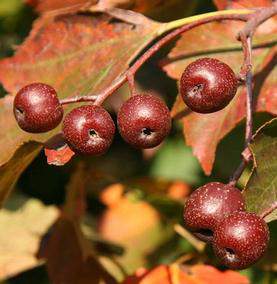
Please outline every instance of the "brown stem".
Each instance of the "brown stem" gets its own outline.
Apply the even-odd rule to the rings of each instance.
[[[260,217],[263,218],[264,218],[270,214],[275,210],[277,209],[277,202],[274,202],[271,207],[270,207],[260,214]]]
[[[245,41],[244,45],[246,45],[246,57],[245,61],[247,61],[246,66],[247,64],[248,68],[246,75],[246,122],[245,143],[245,148],[247,148],[249,143],[251,142],[253,131],[253,88],[252,81],[253,77],[252,70],[252,39],[253,38],[249,37],[242,40]]]
[[[265,8],[259,10],[254,14],[249,16],[250,18],[243,29],[238,33],[238,38],[241,42],[244,56],[244,61],[240,72],[239,77],[242,81],[245,81],[246,89],[246,121],[245,144],[245,149],[247,149],[250,142],[251,142],[253,133],[253,89],[252,82],[253,78],[252,69],[252,38],[257,27],[265,21],[271,17],[277,14],[277,6],[276,3],[273,7]],[[230,180],[229,185],[235,185],[242,174],[247,165],[251,158],[245,159],[244,156],[241,163],[234,173]]]
[[[221,15],[213,16],[203,19],[194,22],[183,26],[177,29],[172,31],[164,37],[159,40],[142,55],[124,74],[120,76],[113,82],[111,86],[104,90],[102,93],[98,94],[97,99],[95,102],[96,105],[101,105],[107,97],[111,95],[111,94],[125,83],[129,78],[133,78],[140,67],[151,57],[159,50],[165,45],[178,36],[183,33],[194,28],[207,23],[215,21],[223,20],[227,20],[246,21],[250,18],[248,14],[234,14],[232,15]],[[132,89],[134,88],[133,81],[129,81]]]
[[[74,103],[85,102],[96,102],[94,101],[98,98],[94,95],[90,95],[92,96],[81,96],[83,97],[79,96],[73,97],[60,100],[60,104],[63,105]]]
[[[246,37],[254,32],[257,27],[267,19],[276,14],[276,5],[269,8],[258,9],[256,13],[252,14],[217,15],[195,21],[195,22],[188,24],[174,30],[169,33],[164,37],[157,42],[144,53],[125,73],[116,78],[110,86],[103,91],[101,93],[82,97],[77,97],[61,100],[61,104],[65,104],[81,102],[93,102],[97,105],[101,105],[104,101],[109,96],[118,89],[127,81],[129,82],[131,93],[135,94],[134,79],[135,74],[142,65],[162,47],[175,38],[181,34],[193,28],[210,22],[223,20],[227,20],[246,21],[247,23],[243,31],[239,34],[239,38],[243,32]]]
[[[234,186],[235,186],[237,182],[241,176],[246,167],[248,163],[247,161],[243,159],[238,167],[230,178],[229,185]]]
[[[196,21],[190,24],[185,25],[175,30],[174,30],[162,38],[146,51],[133,65],[128,71],[128,73],[133,74],[135,74],[140,67],[155,53],[159,50],[165,45],[174,39],[181,34],[187,31],[199,26],[213,21],[226,20],[230,20],[247,21],[249,17],[249,15],[239,15],[233,14],[235,15],[220,15],[207,18]]]
[[[241,39],[244,56],[244,61],[241,70],[240,74],[241,78],[245,78],[246,92],[246,122],[245,139],[245,143],[244,147],[247,148],[252,139],[253,131],[253,90],[252,81],[253,77],[252,70],[252,37],[247,37],[243,34],[241,34],[240,41]],[[250,159],[246,160],[244,156],[241,163],[232,176],[229,183],[231,185],[235,185],[246,167]]]

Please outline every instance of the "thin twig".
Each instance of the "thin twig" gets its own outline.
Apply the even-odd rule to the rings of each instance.
[[[252,37],[247,37],[243,34],[241,34],[240,38],[242,45],[244,56],[244,61],[240,72],[241,78],[245,78],[246,92],[246,122],[245,139],[245,143],[244,147],[247,148],[252,139],[253,131],[253,91],[252,80],[253,76],[252,71]],[[242,157],[242,161],[230,179],[229,185],[235,185],[243,172],[249,161]]]
[[[244,28],[238,33],[238,38],[241,42],[244,56],[244,61],[242,65],[239,77],[241,81],[245,81],[246,89],[246,120],[245,143],[245,149],[247,149],[252,139],[253,131],[253,89],[252,82],[253,78],[252,69],[252,38],[257,27],[265,21],[271,17],[277,14],[277,5],[273,5],[275,6],[258,10],[255,14],[251,15],[249,20],[246,24]],[[229,185],[235,185],[249,162],[251,158],[246,159],[243,155],[243,160],[230,179]]]
[[[119,76],[113,81],[111,85],[101,92],[93,95],[81,97],[77,97],[61,100],[62,104],[74,103],[81,102],[94,102],[95,105],[101,105],[105,100],[108,97],[121,87],[125,82],[129,80],[130,85],[132,93],[135,93],[134,88],[134,79],[135,74],[142,65],[151,57],[162,47],[175,38],[181,34],[185,32],[201,25],[209,23],[214,21],[227,20],[244,21],[246,22],[249,18],[250,14],[235,14],[231,15],[219,15],[213,16],[203,19],[197,20],[193,23],[187,24],[177,29],[172,31],[164,37],[158,41],[143,54],[126,72]]]
[[[101,105],[107,97],[108,97],[116,90],[124,84],[129,78],[133,78],[140,67],[151,57],[159,50],[165,45],[174,39],[181,34],[185,32],[201,25],[215,21],[225,20],[248,21],[250,14],[234,14],[232,15],[219,15],[213,16],[203,19],[198,20],[194,22],[183,26],[172,31],[158,41],[152,46],[132,65],[124,74],[120,76],[106,89],[101,93],[97,94],[97,99],[95,102],[96,105]],[[134,88],[134,84],[131,79],[130,84],[132,89]]]
[[[245,148],[247,148],[249,143],[251,142],[253,131],[253,90],[252,81],[253,77],[252,70],[252,38],[250,37],[244,38],[243,36],[243,40],[241,39],[243,43],[245,50],[245,58],[246,63],[245,64],[247,69],[246,74],[246,97],[247,95],[246,102],[246,123],[245,142]]]
[[[60,100],[60,104],[63,105],[74,103],[85,102],[93,102],[95,101],[97,97],[94,95],[90,95],[92,96],[77,96],[73,97]]]
[[[175,232],[179,234],[180,236],[184,238],[195,247],[198,252],[203,252],[203,251],[205,247],[205,243],[199,240],[195,237],[183,227],[181,225],[177,224],[175,224],[174,227]]]
[[[196,21],[190,24],[188,24],[174,30],[162,38],[146,51],[133,65],[128,71],[129,74],[135,74],[140,67],[151,57],[159,50],[165,45],[174,39],[178,36],[187,31],[199,26],[213,21],[224,20],[228,20],[247,21],[250,15],[245,15],[236,14],[232,15],[219,15]]]
[[[65,104],[81,102],[93,102],[97,105],[101,105],[105,100],[108,97],[112,94],[118,89],[127,81],[129,81],[130,88],[132,93],[135,94],[134,87],[134,77],[139,68],[162,47],[178,36],[185,32],[201,25],[209,23],[214,21],[227,20],[246,21],[247,23],[243,32],[247,38],[249,34],[253,34],[256,27],[267,19],[276,14],[277,6],[272,6],[274,7],[260,9],[252,14],[233,14],[217,15],[204,18],[197,20],[194,22],[185,25],[170,32],[165,36],[158,41],[143,54],[126,72],[119,76],[113,81],[111,85],[101,92],[97,94],[90,95],[81,97],[77,97],[60,100],[63,105]]]
[[[235,186],[237,182],[241,176],[246,167],[248,163],[243,159],[238,167],[230,178],[229,185],[234,186]]]

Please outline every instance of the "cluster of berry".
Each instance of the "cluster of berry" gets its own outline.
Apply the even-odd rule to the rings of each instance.
[[[184,218],[185,226],[198,238],[212,245],[215,254],[220,260],[222,264],[233,269],[243,269],[248,267],[260,259],[264,253],[268,245],[269,239],[269,230],[267,225],[264,220],[255,214],[245,211],[245,203],[242,194],[240,190],[230,185],[217,182],[211,182],[199,188],[192,193],[186,203],[184,210]]]
[[[130,144],[137,148],[149,148],[154,147],[161,143],[170,130],[171,126],[171,120],[169,110],[163,101],[159,98],[151,94],[141,94],[133,96],[123,104],[118,114],[118,128],[123,138]],[[77,153],[89,155],[100,155],[106,152],[111,145],[115,131],[115,125],[109,113],[103,107],[90,104],[75,108],[65,116],[63,123],[63,135],[69,146]],[[33,133],[39,133],[48,131],[56,127],[61,121],[63,117],[63,109],[60,103],[56,92],[51,86],[40,83],[33,83],[22,88],[17,94],[14,101],[14,114],[19,125],[23,130]]]
[[[202,113],[208,113],[220,110],[226,106],[235,95],[237,87],[237,81],[234,73],[227,65],[215,59],[207,58],[203,58],[192,63],[187,67],[182,76],[181,81],[180,88],[182,96],[186,104],[194,111]],[[133,96],[123,104],[118,114],[118,127],[121,135],[128,143],[137,148],[151,148],[159,145],[168,134],[171,127],[171,122],[170,113],[164,102],[159,98],[151,94],[141,94]],[[100,106],[90,104],[76,108],[67,114],[63,122],[63,135],[68,144],[75,152],[88,155],[100,155],[106,152],[111,145],[115,131],[115,125],[110,115],[105,109]],[[14,101],[14,114],[19,125],[23,130],[33,133],[39,133],[48,131],[56,127],[61,121],[63,117],[63,109],[56,92],[51,86],[40,83],[33,83],[22,88],[17,94]]]
[[[186,227],[202,240],[212,243],[215,253],[226,266],[235,269],[241,269],[247,267],[258,260],[263,255],[269,240],[269,234],[267,225],[261,218],[252,213],[248,213],[243,210],[245,206],[241,192],[233,186],[216,183],[210,183],[194,191],[187,202],[184,212],[184,218]],[[183,73],[180,83],[180,92],[184,101],[191,110],[200,113],[210,113],[218,111],[226,107],[236,94],[237,88],[237,78],[230,67],[217,59],[209,58],[202,58],[190,63]],[[155,147],[160,144],[169,133],[171,126],[171,120],[170,113],[165,103],[151,93],[132,95],[122,106],[118,113],[117,121],[119,131],[124,140],[133,146],[142,149]],[[115,131],[115,125],[109,113],[101,106],[91,104],[75,108],[67,114],[63,122],[63,135],[69,146],[76,152],[82,154],[100,155],[106,152],[111,145]],[[63,109],[56,92],[51,86],[39,83],[35,83],[24,87],[17,94],[14,101],[14,113],[19,126],[25,131],[35,133],[46,132],[56,127],[61,121],[63,117]]]

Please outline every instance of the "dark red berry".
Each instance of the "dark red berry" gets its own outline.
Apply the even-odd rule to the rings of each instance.
[[[192,231],[199,239],[210,242],[213,238],[213,233],[219,221],[220,221],[227,215],[233,212],[237,211],[244,210],[245,204],[241,192],[235,187],[218,182],[211,182],[199,188],[192,193],[188,199],[185,206],[184,211],[184,217],[185,227]]]
[[[63,133],[66,140],[71,148],[76,152],[81,154],[90,155],[100,155],[105,153],[111,145],[115,131],[115,126],[113,121],[109,113],[103,108],[99,106],[91,105],[85,105],[77,108],[68,113],[65,118],[63,124]]]
[[[224,265],[232,269],[243,269],[249,267],[260,259],[264,253],[268,245],[269,239],[269,230],[267,225],[263,219],[253,213],[245,212],[234,212],[228,216],[218,224],[214,232],[214,237],[213,248],[215,253],[222,263]]]
[[[22,88],[16,95],[14,101],[14,115],[20,127],[27,132],[35,133],[39,133],[46,132],[53,129],[61,122],[63,115],[63,109],[60,103],[56,92],[54,88],[48,85],[41,83],[33,83]]]
[[[226,64],[214,58],[201,58],[188,65],[182,75],[180,83],[180,90],[183,100],[191,110],[201,113],[210,113],[218,111],[226,107],[236,94],[237,88],[237,80],[235,75],[231,68]]]
[[[124,103],[118,113],[118,125],[120,133],[124,140],[136,148],[151,148],[160,144],[169,133],[171,126],[171,119],[169,111],[165,103],[159,97],[149,94],[134,95]]]

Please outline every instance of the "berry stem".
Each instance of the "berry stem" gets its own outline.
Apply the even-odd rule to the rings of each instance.
[[[61,100],[61,104],[67,104],[81,102],[94,102],[95,105],[101,105],[105,100],[107,98],[117,90],[128,80],[130,88],[132,94],[136,93],[135,92],[135,88],[134,79],[135,74],[142,65],[160,49],[169,42],[181,34],[193,28],[210,22],[222,20],[226,20],[247,21],[251,12],[246,9],[247,13],[243,14],[227,14],[216,15],[205,18],[201,18],[192,23],[186,24],[172,31],[164,37],[157,42],[144,53],[126,72],[119,76],[113,81],[111,85],[98,94],[80,97],[69,98],[67,99]],[[164,31],[160,32],[160,34],[179,25],[179,22],[174,23],[173,27],[167,26]]]
[[[239,32],[238,36],[238,40],[240,40],[242,45],[244,60],[239,76],[238,76],[240,80],[245,82],[246,88],[246,120],[245,143],[245,149],[247,149],[252,139],[253,133],[253,111],[254,113],[253,104],[253,86],[252,82],[253,78],[252,67],[252,38],[257,27],[265,21],[271,17],[277,14],[277,5],[275,4],[271,7],[260,9],[254,14],[249,16],[250,18],[247,22],[244,28]],[[249,156],[247,160],[242,154],[242,160],[239,166],[234,173],[230,179],[229,185],[235,185],[241,176],[243,172],[250,160],[253,158]]]
[[[206,18],[198,20],[189,24],[182,26],[172,31],[162,38],[147,50],[129,69],[126,73],[131,74],[134,76],[135,74],[142,65],[159,50],[168,43],[174,39],[178,36],[187,31],[199,26],[213,21],[224,20],[228,20],[247,21],[249,17],[249,15],[245,14],[235,14],[231,15],[219,15]]]
[[[240,74],[240,78],[245,81],[246,89],[246,122],[245,139],[245,143],[244,147],[247,148],[252,139],[253,131],[253,92],[252,81],[253,77],[252,70],[252,37],[247,37],[243,34],[241,34],[239,39],[242,43],[242,47],[244,55],[244,61],[241,70]],[[242,156],[242,160],[239,166],[234,173],[230,179],[229,184],[234,186],[242,174],[248,163],[251,159],[246,160],[244,156]]]
[[[253,75],[251,69],[247,72],[246,77],[246,86],[247,92],[246,90],[247,95],[246,104],[246,123],[245,142],[245,148],[249,146],[248,145],[251,141],[252,140],[253,128],[253,88],[252,83]],[[251,39],[252,38],[248,38],[246,42],[250,42],[249,45],[249,50],[251,54]]]
[[[74,103],[85,102],[94,102],[96,100],[97,96],[93,95],[89,96],[77,96],[73,97],[60,100],[60,104],[63,105]]]
[[[98,94],[71,98],[61,100],[61,104],[65,105],[66,104],[82,102],[92,102],[96,105],[101,105],[105,100],[108,97],[118,89],[128,80],[131,92],[133,95],[135,90],[134,78],[135,74],[142,65],[159,50],[165,45],[178,36],[183,33],[201,25],[209,23],[214,21],[227,20],[246,21],[245,29],[242,31],[247,38],[249,34],[253,34],[254,30],[262,23],[269,18],[275,15],[277,8],[275,4],[273,7],[262,8],[252,12],[251,10],[235,10],[219,11],[222,13],[212,13],[194,16],[189,18],[175,21],[164,25],[164,27],[157,33],[160,35],[170,30],[172,30],[165,36],[158,41],[145,52],[127,71],[116,78],[111,85]]]

